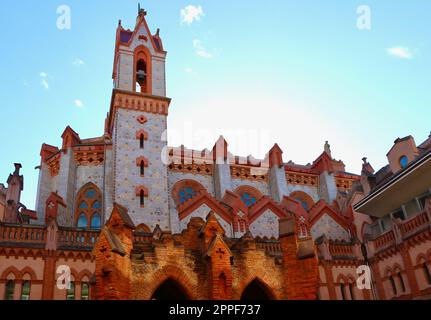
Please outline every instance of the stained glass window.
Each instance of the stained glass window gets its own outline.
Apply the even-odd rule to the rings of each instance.
[[[71,288],[67,289],[66,296],[66,300],[75,300],[75,283],[73,282],[70,283],[70,287]]]
[[[408,165],[408,158],[407,156],[403,156],[399,159],[401,160],[399,161],[402,168],[403,169],[405,169]]]
[[[101,220],[100,215],[96,213],[97,214],[94,214],[91,220],[91,223],[90,228],[93,229],[100,229],[101,227]]]
[[[81,285],[81,299],[84,300],[89,300],[89,284],[85,282],[82,282]]]
[[[189,187],[185,187],[187,188],[182,189],[179,191],[179,195],[180,203],[182,204],[188,200],[193,198],[196,194],[195,190],[192,189],[194,188]]]
[[[14,299],[15,283],[13,280],[9,280],[8,282],[7,280],[5,291],[5,300],[12,300]]]
[[[88,207],[87,203],[83,201],[83,203],[82,201],[79,207],[81,209],[88,209]]]
[[[101,207],[101,205],[99,201],[96,201],[92,206],[93,209],[100,209]]]
[[[301,204],[303,208],[307,211],[309,210],[308,205],[308,203],[304,200],[298,197],[294,199],[296,200]]]
[[[30,287],[31,289],[30,281],[24,281],[22,284],[21,300],[29,300],[30,298]]]
[[[77,225],[78,228],[83,228],[83,229],[87,228],[87,219],[85,214],[83,213],[81,213],[81,215],[79,217]]]
[[[89,189],[86,194],[86,198],[93,199],[96,197],[96,191],[93,189]]]
[[[249,207],[253,206],[256,202],[256,198],[248,193],[243,193],[241,196],[241,200],[244,202],[247,207]]]
[[[100,229],[101,225],[101,214],[102,206],[101,195],[97,187],[93,184],[88,184],[81,189],[77,196],[77,205],[75,213],[76,225],[79,228],[86,229],[90,228],[95,229]]]

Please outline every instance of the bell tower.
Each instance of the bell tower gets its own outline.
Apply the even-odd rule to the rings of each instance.
[[[135,225],[145,224],[152,230],[158,225],[164,230],[170,230],[168,200],[168,187],[167,166],[162,160],[162,154],[167,146],[167,141],[163,138],[167,129],[167,118],[170,99],[166,97],[165,64],[167,53],[164,49],[159,30],[155,33],[151,33],[146,21],[147,12],[139,7],[136,24],[133,30],[123,28],[120,21],[117,27],[113,74],[114,85],[110,109],[106,123],[106,135],[112,139],[113,147],[112,172],[112,201],[126,207]]]
[[[165,97],[166,95],[165,70],[165,62],[167,53],[164,51],[162,41],[159,35],[159,29],[152,35],[146,21],[147,12],[139,7],[136,25],[133,31],[129,29],[124,29],[120,20],[117,28],[113,75],[114,85],[114,89],[117,89]]]

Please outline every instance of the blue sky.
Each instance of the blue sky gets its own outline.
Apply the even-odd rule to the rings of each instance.
[[[348,171],[360,173],[362,156],[367,156],[376,170],[386,163],[385,155],[396,138],[412,134],[418,144],[430,134],[431,98],[431,47],[431,4],[430,0],[390,1],[311,0],[293,1],[198,1],[151,0],[141,3],[148,12],[147,20],[152,32],[160,28],[165,48],[168,52],[167,73],[168,96],[173,99],[169,117],[169,129],[175,134],[169,140],[170,145],[177,146],[184,143],[189,148],[211,148],[217,136],[223,133],[231,146],[231,152],[244,156],[263,157],[273,143],[278,142],[284,151],[284,160],[304,164],[311,162],[322,152],[325,139],[330,141],[334,157],[345,161]],[[14,1],[6,0],[1,3],[0,22],[3,37],[0,85],[0,135],[1,139],[0,182],[5,182],[15,162],[22,162],[26,185],[21,201],[33,209],[36,195],[40,147],[42,143],[61,145],[60,135],[68,124],[84,138],[101,136],[112,89],[112,66],[116,25],[121,18],[124,27],[134,28],[137,9],[137,0],[107,1]],[[57,29],[57,7],[64,4],[71,8],[71,30]],[[357,29],[357,7],[367,4],[371,11],[371,30]],[[195,131],[206,130],[214,136],[210,139],[191,138],[182,132],[191,125]],[[181,10],[191,5],[195,9],[186,11],[189,23],[182,21]],[[238,138],[238,129],[247,136]]]

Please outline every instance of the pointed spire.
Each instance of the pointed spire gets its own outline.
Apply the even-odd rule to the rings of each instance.
[[[326,141],[324,147],[324,151],[331,157],[332,157],[331,152],[331,147],[328,141]]]
[[[276,166],[279,168],[283,166],[283,162],[282,157],[283,152],[277,143],[276,143],[269,152],[269,164],[270,168]]]
[[[220,136],[215,145],[213,148],[213,160],[217,163],[225,163],[228,157],[228,144],[224,137]]]

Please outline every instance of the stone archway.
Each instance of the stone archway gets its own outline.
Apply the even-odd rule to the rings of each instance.
[[[161,283],[159,287],[155,290],[150,300],[191,300],[187,293],[185,288],[178,282],[172,279],[173,278],[169,278]]]
[[[268,287],[267,285],[257,278],[254,279],[254,280],[249,283],[243,291],[241,295],[241,300],[275,300],[275,298],[271,291]]]

